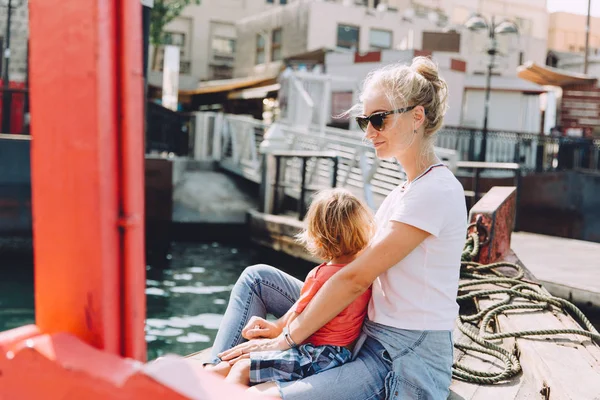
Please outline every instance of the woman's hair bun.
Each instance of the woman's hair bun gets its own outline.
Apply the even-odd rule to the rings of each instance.
[[[427,80],[435,84],[439,79],[438,68],[436,64],[428,57],[419,56],[414,58],[411,67],[414,71],[421,75]]]

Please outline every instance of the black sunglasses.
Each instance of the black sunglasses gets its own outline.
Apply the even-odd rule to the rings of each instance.
[[[384,127],[384,121],[386,117],[392,114],[399,114],[404,113],[410,111],[416,107],[416,105],[398,109],[390,111],[382,112],[376,112],[368,116],[358,116],[355,118],[359,126],[362,130],[366,132],[369,122],[370,122],[374,129],[378,131],[382,131]]]

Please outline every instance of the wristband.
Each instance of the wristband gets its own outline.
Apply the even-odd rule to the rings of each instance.
[[[285,326],[282,331],[284,335],[284,337],[287,343],[290,347],[290,348],[294,348],[298,347],[297,343],[295,343],[290,334],[288,326]]]

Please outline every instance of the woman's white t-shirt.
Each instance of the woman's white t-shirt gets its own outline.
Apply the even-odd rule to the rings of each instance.
[[[432,234],[402,260],[379,276],[374,282],[372,296],[368,310],[368,318],[374,322],[403,329],[416,330],[452,330],[458,313],[457,295],[461,256],[466,236],[467,214],[463,187],[448,168],[442,166],[434,168],[409,184],[406,188],[398,187],[389,194],[376,213],[377,231],[373,240],[373,245],[381,240],[385,233],[384,227],[391,221],[397,221],[413,226]]]

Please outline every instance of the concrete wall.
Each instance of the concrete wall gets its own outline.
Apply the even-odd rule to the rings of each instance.
[[[506,0],[492,1],[470,0],[419,0],[418,4],[435,9],[440,7],[449,17],[450,24],[456,25],[463,24],[473,12],[477,12],[487,17],[494,15],[498,18],[508,18],[514,20],[518,23],[523,34],[541,39],[546,39],[548,32],[548,14],[546,8],[546,0]]]
[[[574,14],[563,12],[556,12],[549,15],[548,42],[548,48],[552,50],[571,52],[583,52],[585,48],[585,39],[586,19],[585,15]],[[590,26],[590,48],[600,50],[600,17],[591,17]]]
[[[186,35],[186,42],[182,49],[181,61],[190,61],[191,65],[190,74],[180,76],[180,89],[192,89],[196,87],[199,81],[212,79],[210,65],[215,61],[212,49],[212,38],[216,36],[226,38],[237,39],[235,23],[251,15],[257,14],[265,10],[282,7],[277,0],[272,4],[267,3],[266,0],[203,0],[200,5],[191,5],[185,8],[182,14],[164,27],[166,32],[182,33]],[[160,86],[162,82],[162,73],[152,72],[149,76],[149,83]],[[149,57],[152,62],[152,48]],[[241,49],[240,43],[235,48]]]
[[[235,76],[242,76],[255,73],[257,69],[255,56],[256,46],[256,35],[262,32],[270,32],[275,28],[282,27],[284,36],[282,47],[284,55],[293,55],[325,48],[334,49],[337,45],[337,29],[340,24],[359,27],[359,40],[358,51],[363,53],[374,49],[370,44],[370,33],[372,29],[385,30],[392,33],[392,50],[423,49],[422,36],[425,31],[439,31],[452,26],[461,34],[459,54],[454,54],[467,62],[467,73],[485,72],[489,61],[486,51],[489,42],[485,32],[474,33],[461,26],[470,14],[479,8],[472,2],[455,0],[456,10],[468,10],[460,24],[441,26],[421,14],[408,18],[404,9],[381,11],[351,4],[345,5],[339,2],[308,2],[286,6],[283,10],[265,11],[259,15],[250,17],[238,23],[238,32],[243,50],[236,55]],[[502,36],[498,38],[498,48],[507,57],[496,57],[496,72],[509,76],[516,76],[516,68],[519,64],[520,59],[544,64],[546,56],[546,34],[541,32],[547,32],[547,14],[544,7],[540,8],[539,0],[526,4],[522,4],[507,0],[499,3],[503,5],[503,13],[495,14],[497,22],[504,16],[515,18],[521,15],[517,20],[523,27],[521,36]],[[447,12],[458,21],[460,12],[454,14],[455,8],[450,8]],[[490,13],[498,10],[490,7]]]
[[[490,96],[490,104],[488,116],[488,129],[495,130],[502,130],[522,132],[539,133],[541,120],[541,115],[539,105],[539,96],[527,95],[521,92],[511,91],[491,91]],[[463,110],[460,126],[480,129],[483,127],[485,94],[485,90],[471,90],[465,90]]]
[[[240,77],[272,73],[281,69],[282,61],[272,61],[271,36],[274,29],[282,28],[282,41],[281,54],[282,58],[304,53],[308,50],[313,50],[308,47],[309,25],[309,4],[303,3],[292,3],[292,4],[246,18],[237,23],[238,48],[235,60],[234,77]],[[258,64],[256,59],[257,37],[260,33],[265,37],[265,55],[266,63]]]

